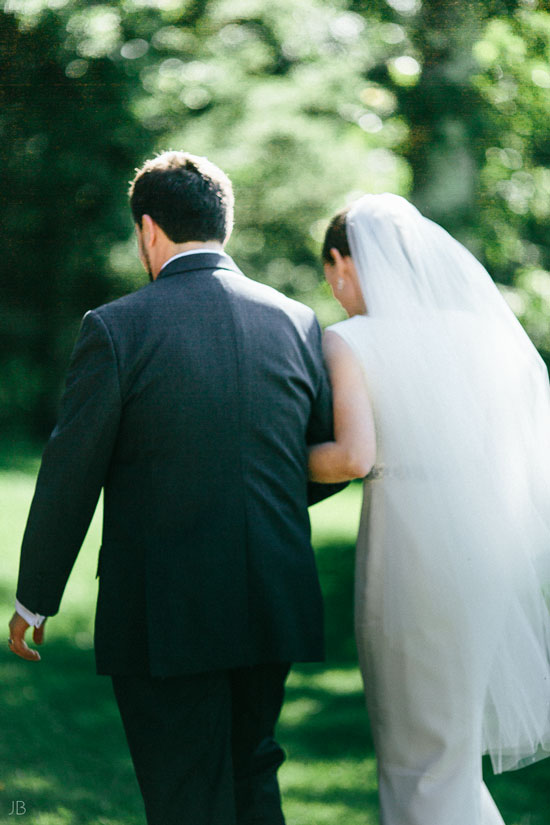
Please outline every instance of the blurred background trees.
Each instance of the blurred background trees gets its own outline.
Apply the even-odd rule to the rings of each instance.
[[[364,192],[393,191],[408,197],[465,243],[488,267],[545,358],[550,361],[550,251],[545,239],[550,207],[550,4],[533,0],[475,0],[467,3],[409,0],[145,0],[3,0],[0,13],[0,153],[4,201],[0,288],[0,426],[4,439],[15,434],[44,438],[53,422],[62,379],[81,315],[88,309],[144,284],[126,201],[127,182],[147,155],[165,148],[182,148],[209,157],[231,175],[237,195],[236,229],[228,249],[247,273],[313,305],[324,324],[342,317],[323,283],[318,257],[325,222],[332,212]]]

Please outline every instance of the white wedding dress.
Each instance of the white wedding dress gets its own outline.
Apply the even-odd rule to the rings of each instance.
[[[550,391],[545,367],[481,265],[439,227],[426,220],[405,200],[388,195],[363,197],[347,216],[347,231],[368,311],[329,328],[344,339],[362,363],[374,412],[377,436],[377,464],[367,481],[356,555],[356,637],[377,758],[382,825],[500,825],[504,822],[482,780],[481,755],[490,752],[496,772],[519,766],[550,754],[550,619],[544,592],[550,581]]]

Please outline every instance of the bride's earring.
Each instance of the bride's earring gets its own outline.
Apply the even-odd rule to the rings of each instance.
[[[337,290],[340,291],[343,289],[344,285],[344,279],[342,278],[338,278],[336,288],[337,286]]]

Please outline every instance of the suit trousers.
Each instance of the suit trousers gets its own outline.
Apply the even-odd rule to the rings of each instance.
[[[284,754],[274,738],[274,730],[284,698],[284,683],[291,665],[271,664],[222,671],[165,678],[113,675],[112,682],[140,789],[143,797],[148,825],[284,825],[276,771],[284,760]]]

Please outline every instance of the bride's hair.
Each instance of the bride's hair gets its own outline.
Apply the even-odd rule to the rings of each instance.
[[[330,265],[334,263],[330,250],[336,247],[342,256],[351,256],[346,229],[346,218],[349,211],[350,207],[348,206],[338,212],[330,221],[326,231],[322,252],[322,260]]]

